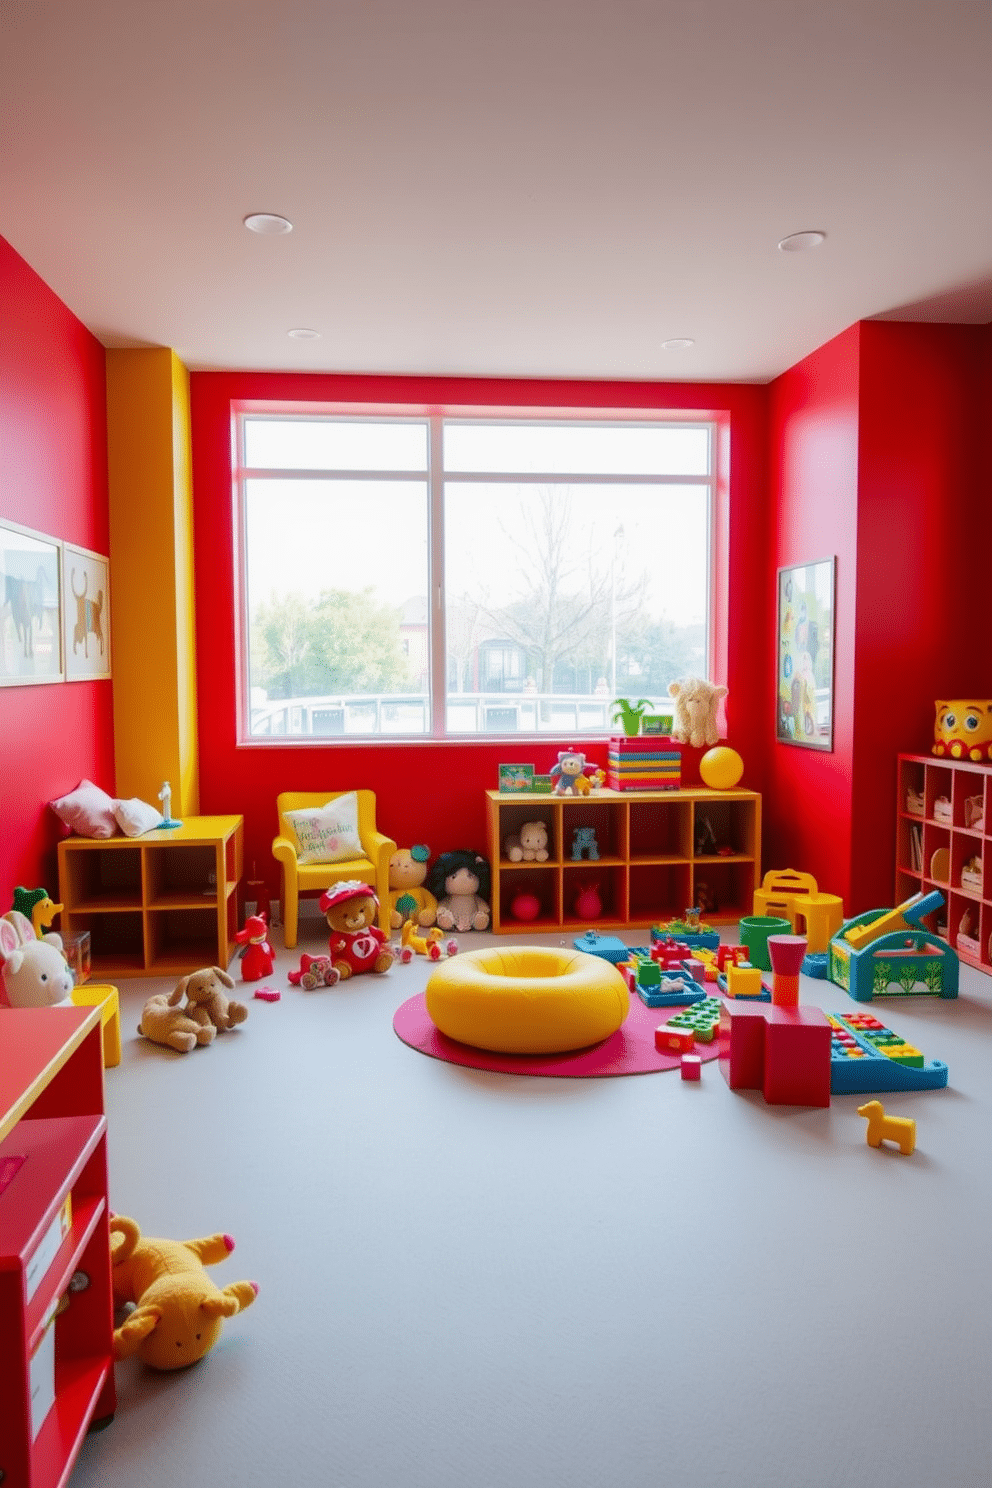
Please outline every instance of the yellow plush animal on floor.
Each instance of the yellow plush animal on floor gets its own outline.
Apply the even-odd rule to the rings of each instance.
[[[198,1362],[218,1340],[223,1321],[253,1304],[259,1288],[253,1281],[239,1281],[220,1290],[203,1268],[225,1259],[234,1248],[234,1239],[223,1233],[183,1242],[142,1236],[136,1221],[117,1214],[110,1219],[112,1278],[115,1308],[134,1302],[134,1309],[114,1334],[114,1358],[121,1361],[136,1355],[153,1368],[172,1371]]]

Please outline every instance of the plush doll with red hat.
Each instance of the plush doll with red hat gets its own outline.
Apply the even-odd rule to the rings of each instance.
[[[386,935],[377,927],[378,900],[370,885],[357,881],[345,881],[332,886],[320,898],[320,908],[325,914],[330,931],[329,944],[332,965],[342,980],[361,972],[385,973],[393,963],[394,955],[386,943]]]

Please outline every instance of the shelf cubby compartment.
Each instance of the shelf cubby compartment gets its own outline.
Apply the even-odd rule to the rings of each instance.
[[[88,931],[90,935],[91,959],[91,980],[110,976],[141,975],[145,964],[144,914],[140,909],[125,911],[107,911],[84,913],[73,912],[67,923],[63,912],[63,927],[73,933]]]
[[[145,848],[145,898],[149,907],[155,909],[162,908],[197,907],[205,902],[215,902],[217,893],[217,853],[212,845],[182,844],[172,848],[166,846]]]
[[[573,858],[577,834],[591,830],[594,834],[598,861],[618,863],[626,859],[626,822],[623,808],[615,804],[581,797],[561,814],[561,861],[566,865],[578,860]]]
[[[626,867],[600,862],[567,863],[562,869],[562,921],[565,926],[578,926],[585,928],[600,922],[623,925],[627,920],[626,895]],[[581,909],[582,896],[593,889],[598,895],[601,907],[598,915],[582,914]]]
[[[674,863],[633,864],[630,869],[629,898],[629,919],[631,924],[648,926],[675,918],[681,918],[692,903],[691,869],[688,862]]]
[[[148,913],[148,964],[154,975],[181,974],[192,965],[199,967],[216,964],[213,959],[217,952],[217,911],[215,905],[209,905],[192,908],[154,909]]]
[[[508,865],[500,878],[498,911],[500,920],[519,929],[533,932],[555,929],[561,922],[560,874],[556,866],[521,863],[517,865]],[[519,894],[531,895],[538,900],[539,915],[532,921],[518,920],[512,911],[514,901]]]
[[[499,845],[501,862],[508,868],[517,867],[506,855],[505,844],[509,837],[518,835],[525,823],[543,821],[548,834],[547,850],[549,863],[555,863],[560,860],[561,853],[560,830],[560,812],[555,810],[549,797],[544,797],[545,805],[540,805],[541,797],[531,796],[527,801],[516,800],[502,815],[501,823],[503,835]]]
[[[688,860],[692,854],[692,805],[688,800],[673,806],[661,800],[640,805],[631,815],[629,830],[630,842],[629,856],[632,862],[642,861],[651,862]]]
[[[692,900],[687,902],[700,908],[703,920],[738,920],[752,914],[754,890],[761,885],[756,883],[753,861],[743,856],[715,856],[695,859],[693,866]]]
[[[67,880],[60,884],[60,899],[71,904],[73,913],[105,910],[138,909],[142,907],[142,878],[140,852],[125,853],[94,843],[89,843],[67,859]]]

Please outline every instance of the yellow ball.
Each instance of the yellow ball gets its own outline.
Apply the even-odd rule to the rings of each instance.
[[[741,779],[744,768],[744,763],[740,755],[734,750],[726,746],[717,746],[707,751],[700,760],[699,769],[701,780],[712,789],[732,789]]]

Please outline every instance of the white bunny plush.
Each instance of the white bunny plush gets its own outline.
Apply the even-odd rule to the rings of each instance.
[[[30,920],[18,911],[10,911],[0,919],[0,981],[7,1005],[14,1007],[46,1007],[70,1003],[74,982],[73,974],[63,954],[61,936],[52,931],[41,938],[36,937]]]

